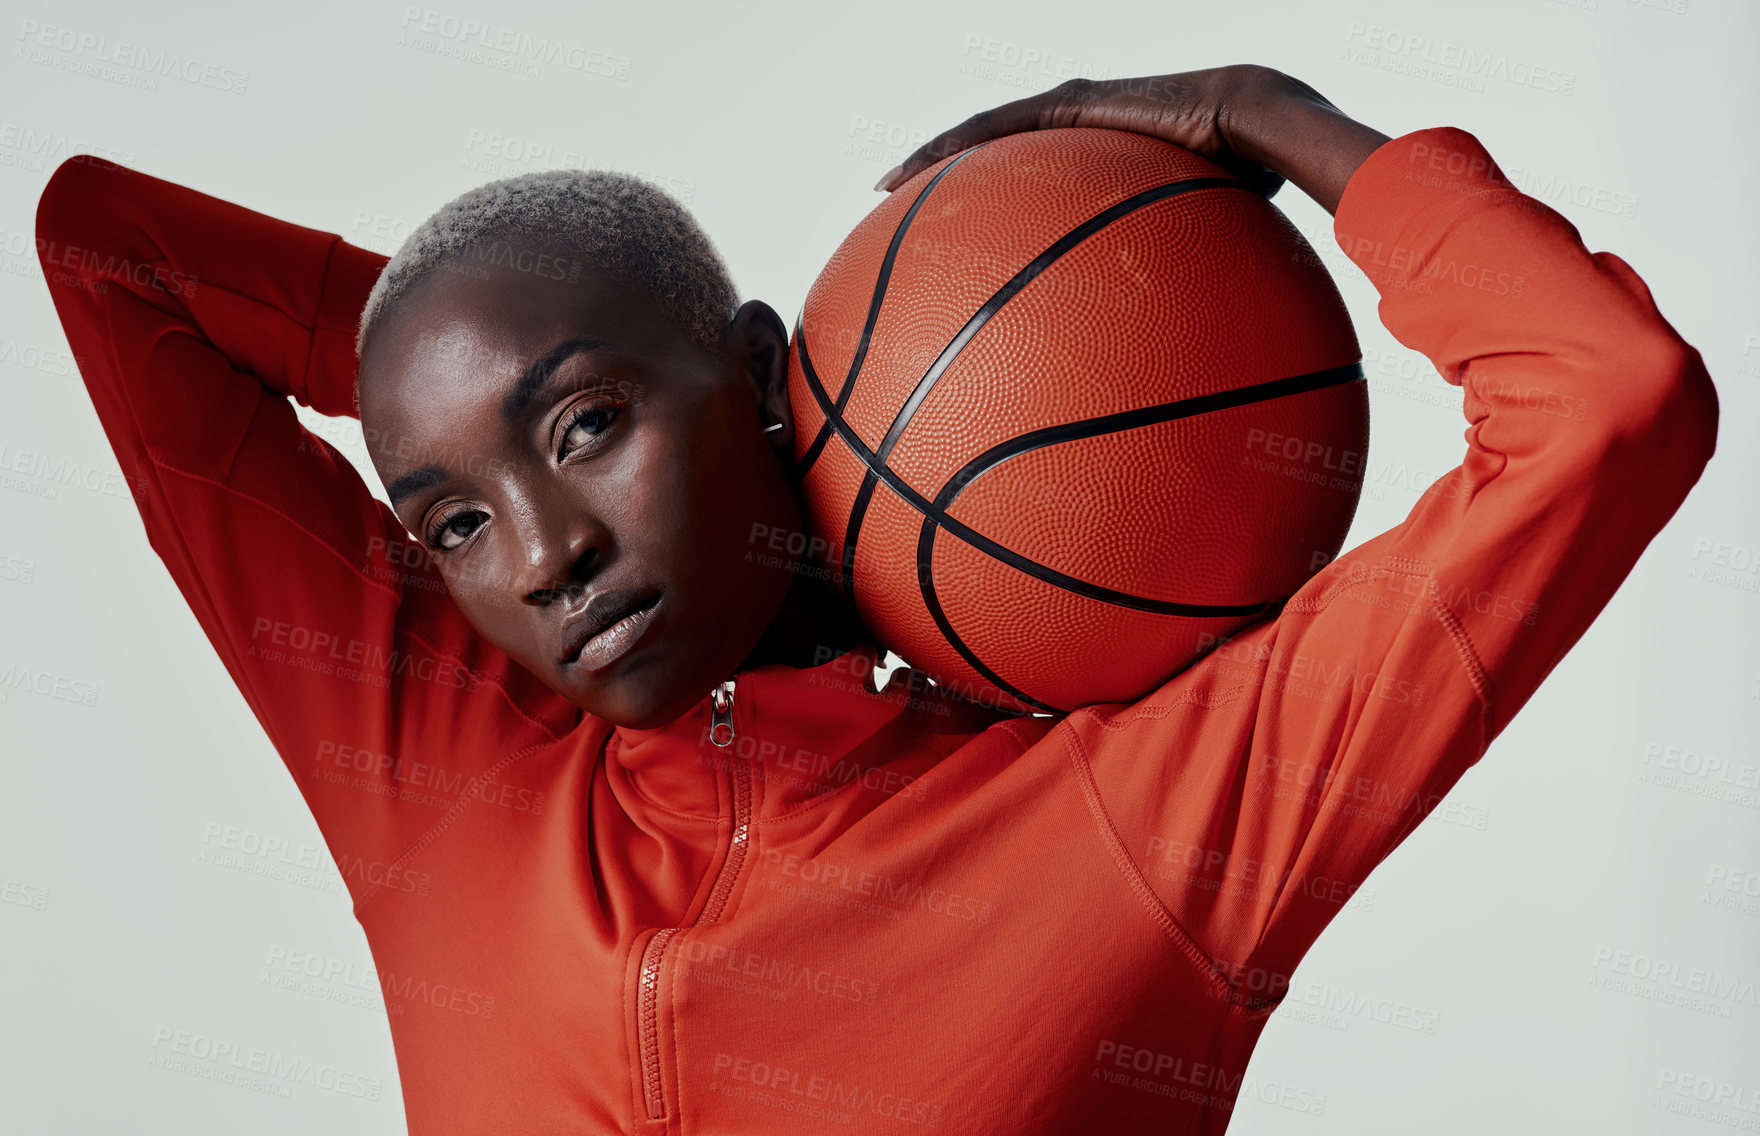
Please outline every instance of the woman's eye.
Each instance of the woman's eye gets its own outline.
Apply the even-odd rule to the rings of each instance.
[[[598,402],[583,406],[570,414],[563,428],[562,458],[577,450],[594,444],[616,420],[620,409],[615,403]],[[430,548],[443,553],[453,551],[463,546],[481,526],[482,512],[474,510],[464,510],[444,517],[428,528],[424,536]]]
[[[476,530],[479,525],[472,519],[482,516],[480,512],[469,511],[453,514],[428,530],[427,537],[429,545],[443,552],[450,552],[461,546]]]
[[[604,434],[615,420],[619,407],[609,403],[594,403],[582,407],[571,414],[563,430],[562,457],[580,448],[593,444],[594,439]]]

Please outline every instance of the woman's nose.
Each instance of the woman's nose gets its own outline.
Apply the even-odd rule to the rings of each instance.
[[[513,582],[519,600],[538,607],[587,585],[603,561],[608,535],[602,524],[576,504],[557,502],[534,503],[513,525],[518,545],[518,565]]]

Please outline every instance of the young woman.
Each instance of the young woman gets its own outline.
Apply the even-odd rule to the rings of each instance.
[[[1339,244],[1379,288],[1383,322],[1465,391],[1467,453],[1398,526],[1324,567],[1283,608],[1132,705],[1092,706],[1061,718],[997,715],[898,672],[874,689],[875,643],[813,575],[776,562],[753,534],[799,531],[783,325],[766,305],[735,302],[712,250],[674,204],[627,183],[569,174],[476,190],[431,220],[393,260],[164,181],[81,157],[55,171],[38,210],[39,248],[62,322],[157,550],[299,785],[348,884],[387,997],[411,1132],[1222,1132],[1240,1093],[1318,1113],[1313,1086],[1256,1084],[1244,1070],[1292,969],[1354,890],[1480,756],[1590,623],[1695,482],[1713,450],[1718,404],[1704,367],[1621,258],[1587,251],[1569,222],[1510,186],[1472,134],[1436,127],[1389,140],[1278,71],[1240,65],[1146,80],[1070,84],[971,120],[882,180],[895,187],[932,160],[999,133],[1065,124],[1140,130],[1213,156],[1269,192],[1285,177],[1335,214]],[[298,423],[288,396],[328,416],[358,415],[393,505],[375,501],[352,466]]]

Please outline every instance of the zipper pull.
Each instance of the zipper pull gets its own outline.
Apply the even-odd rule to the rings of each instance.
[[[722,683],[712,691],[710,739],[716,746],[723,748],[730,746],[734,740],[735,736],[732,718],[733,702],[736,684],[735,680],[731,678]]]

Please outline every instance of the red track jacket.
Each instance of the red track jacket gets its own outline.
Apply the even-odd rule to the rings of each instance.
[[[1678,336],[1624,260],[1586,250],[1572,224],[1508,184],[1471,133],[1435,127],[1384,143],[1350,179],[1335,219],[1339,245],[1376,285],[1386,327],[1464,390],[1467,452],[1398,525],[1319,570],[1274,620],[1247,629],[1137,703],[1088,707],[1061,719],[998,719],[898,673],[876,692],[867,648],[809,670],[770,665],[736,675],[731,748],[707,744],[711,699],[663,729],[619,730],[569,704],[474,633],[399,522],[334,448],[300,426],[288,396],[329,416],[354,416],[356,319],[384,258],[343,241],[92,157],[71,157],[49,179],[36,217],[40,260],[88,390],[158,552],[297,783],[344,875],[382,983],[412,1133],[1221,1133],[1240,1094],[1320,1113],[1322,1092],[1248,1077],[1249,1054],[1305,951],[1368,875],[1474,763],[1594,618],[1695,482],[1713,450],[1718,402],[1700,355]]]

